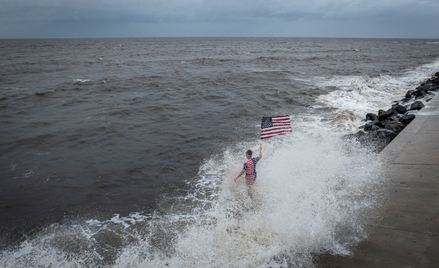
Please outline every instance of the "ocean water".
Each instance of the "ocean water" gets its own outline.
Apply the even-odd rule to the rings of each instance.
[[[0,267],[318,267],[319,259],[326,254],[350,255],[355,245],[366,237],[368,223],[379,219],[382,206],[389,197],[387,190],[389,183],[385,159],[352,141],[342,139],[343,135],[357,131],[367,113],[386,108],[439,70],[439,40],[402,39],[230,38],[123,38],[119,39],[66,39],[0,40]],[[240,172],[248,147],[258,153],[261,115],[272,116],[290,114],[293,133],[263,141],[263,159],[257,164],[258,178],[254,186],[254,200],[250,201],[242,178],[236,183],[232,179]]]

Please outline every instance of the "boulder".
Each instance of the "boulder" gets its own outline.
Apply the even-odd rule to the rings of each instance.
[[[429,94],[429,90],[421,89],[423,90],[416,91],[415,96],[416,96],[415,99],[419,99],[423,98]]]
[[[386,123],[385,128],[386,129],[391,130],[397,133],[398,133],[404,129],[405,127],[405,125],[399,121],[390,121]]]
[[[420,101],[416,101],[411,105],[410,110],[420,110],[426,106]]]
[[[387,142],[387,144],[391,142],[397,135],[397,133],[393,131],[385,129],[380,129],[375,132],[374,135],[377,138],[379,138]]]
[[[397,135],[397,133],[391,130],[383,129],[378,129],[378,130],[365,133],[361,133],[361,136],[357,133],[354,137],[363,145],[368,147],[372,150],[376,152],[379,152],[387,146]]]
[[[373,131],[379,130],[381,128],[377,125],[373,125],[370,130]]]
[[[345,137],[351,139],[351,138],[359,140],[362,136],[366,134],[366,133],[362,131],[358,131],[357,133],[353,134],[349,134],[345,135]]]
[[[368,131],[372,131],[377,130],[381,127],[378,124],[381,122],[377,120],[376,121],[372,121],[365,124],[364,126],[364,130]]]
[[[407,110],[404,106],[398,104],[397,106],[396,104],[394,108],[393,106],[393,110],[399,114],[404,114],[408,111]]]
[[[407,113],[407,110],[419,110],[426,106],[422,103],[430,100],[433,95],[432,91],[439,91],[439,71],[433,77],[423,83],[414,90],[408,90],[404,99],[394,102],[391,109],[385,111],[381,109],[378,111],[378,115],[369,112],[366,116],[366,124],[360,127],[365,131],[360,131],[354,134],[349,134],[344,137],[357,140],[361,144],[377,152],[379,152],[389,143],[416,117],[415,114]],[[415,99],[419,99],[423,97],[422,101],[416,101],[408,107],[407,101],[409,103]]]
[[[412,98],[415,91],[413,90],[408,90],[405,96],[406,99],[408,99]]]
[[[392,115],[393,113],[393,109],[390,109],[386,111],[381,113],[379,116],[379,120],[381,120],[381,121],[386,119]]]
[[[416,91],[415,95],[415,99],[417,99],[425,97],[427,95],[427,91],[425,90],[418,90],[420,91]]]
[[[407,114],[405,115],[398,120],[402,123],[402,124],[407,125],[414,119],[415,119],[416,116],[413,114]]]
[[[401,116],[400,114],[394,114],[396,113],[392,114],[392,115],[386,119],[389,121],[400,121],[398,120],[402,117]]]
[[[389,120],[387,119],[386,120],[378,121],[380,122],[376,124],[381,128],[384,128],[386,124]]]
[[[427,82],[420,85],[422,86],[418,87],[418,90],[424,91],[428,91],[432,89],[433,87],[432,83],[430,82],[432,81],[429,81]]]
[[[367,115],[366,113],[366,120],[378,121],[376,120],[378,120],[378,116],[377,115],[372,113],[368,113]]]

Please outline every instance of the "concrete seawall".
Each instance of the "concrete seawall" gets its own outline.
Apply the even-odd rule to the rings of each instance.
[[[391,188],[391,199],[384,209],[382,221],[373,224],[367,239],[359,244],[354,250],[353,256],[345,257],[334,256],[324,261],[321,267],[439,267],[439,93],[421,110],[417,113],[415,119],[381,152],[388,160],[392,183]]]

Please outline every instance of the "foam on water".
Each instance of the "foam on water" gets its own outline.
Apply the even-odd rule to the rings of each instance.
[[[90,82],[93,80],[85,79],[74,79],[75,82],[80,83]]]
[[[365,216],[372,208],[376,208],[380,193],[376,186],[383,183],[382,170],[379,159],[352,147],[346,152],[337,136],[328,137],[325,133],[312,132],[307,135],[293,136],[273,145],[264,152],[264,159],[259,164],[258,171],[259,177],[254,189],[255,199],[252,204],[246,193],[243,182],[235,184],[232,179],[240,169],[239,156],[233,155],[224,156],[229,168],[222,183],[222,191],[212,211],[179,234],[173,248],[176,252],[170,259],[164,259],[163,264],[167,263],[172,267],[204,267],[208,266],[229,267],[279,267],[285,264],[303,266],[311,266],[314,254],[329,252],[335,254],[349,254],[349,247],[364,237]],[[147,267],[150,260],[145,259],[142,265]],[[127,257],[133,255],[130,249]]]
[[[185,195],[165,196],[158,201],[158,210],[152,214],[137,212],[125,217],[117,215],[108,220],[83,219],[51,225],[30,237],[16,248],[0,252],[0,267],[242,267],[314,267],[319,256],[326,254],[348,255],[356,244],[367,236],[367,225],[380,215],[380,208],[386,197],[386,168],[381,156],[368,151],[353,141],[343,139],[341,132],[334,132],[333,124],[326,125],[321,116],[307,115],[296,115],[293,121],[294,133],[269,140],[263,147],[263,158],[258,164],[258,178],[254,186],[254,201],[249,200],[243,178],[236,183],[232,180],[239,172],[245,159],[244,153],[247,148],[253,148],[257,154],[259,142],[233,144],[220,155],[213,156],[201,164],[197,178],[188,180],[191,191]],[[360,119],[367,113],[388,106],[392,100],[401,98],[410,87],[427,78],[439,65],[439,61],[432,64],[422,66],[406,73],[405,77],[395,77],[388,75],[373,77],[348,76],[322,81],[320,86],[335,86],[337,90],[318,98],[321,106],[335,108],[335,113],[349,131],[358,126]]]
[[[245,158],[243,153],[247,147],[253,147],[258,152],[257,143],[235,145],[220,156],[214,156],[200,166],[199,179],[187,182],[192,186],[191,192],[183,196],[169,196],[161,199],[157,213],[149,215],[134,213],[127,217],[116,215],[108,221],[89,220],[80,222],[51,225],[34,237],[30,238],[17,249],[1,253],[0,267],[35,267],[39,266],[90,267],[98,266],[121,267],[247,267],[313,266],[316,256],[325,253],[349,255],[351,247],[366,236],[365,227],[379,207],[384,196],[385,170],[379,157],[361,148],[354,142],[344,140],[338,135],[311,121],[294,121],[296,131],[291,135],[273,139],[263,146],[263,158],[258,164],[258,179],[254,186],[254,202],[249,199],[242,177],[236,184],[233,179],[241,169]]]
[[[432,76],[439,68],[439,59],[434,62],[417,67],[404,73],[404,75],[399,77],[386,74],[374,77],[354,76],[341,76],[322,81],[317,85],[320,87],[334,87],[338,89],[324,95],[320,95],[317,100],[321,105],[335,109],[333,121],[334,124],[351,132],[356,131],[367,113],[378,113],[379,109],[389,109],[392,103],[403,98],[408,90],[414,90],[419,84]]]

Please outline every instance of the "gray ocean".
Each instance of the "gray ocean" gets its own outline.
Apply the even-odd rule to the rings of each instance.
[[[368,223],[380,216],[382,204],[389,198],[385,159],[352,141],[341,139],[346,134],[358,131],[367,113],[385,109],[439,70],[439,40],[403,39],[236,38],[118,38],[112,39],[40,39],[0,40],[0,267],[313,267],[324,254],[349,255],[354,247],[366,237]],[[247,148],[259,152],[261,115],[267,116],[290,115],[293,133],[263,141],[263,157],[257,166],[258,178],[254,186],[254,201],[249,199],[243,178],[233,183],[233,178],[241,171]]]

